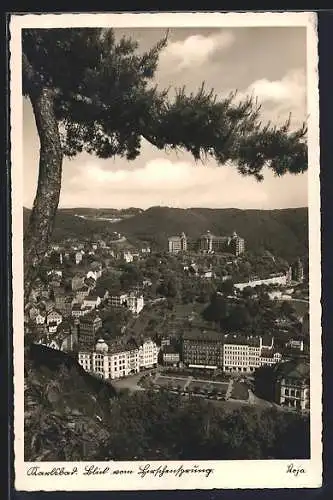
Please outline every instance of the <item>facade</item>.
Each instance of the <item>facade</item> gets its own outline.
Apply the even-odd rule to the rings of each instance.
[[[101,301],[101,298],[97,295],[89,295],[84,299],[83,304],[85,307],[96,308],[100,305]]]
[[[304,342],[302,338],[292,338],[286,343],[286,347],[288,347],[292,349],[296,349],[302,352],[303,350],[304,352]]]
[[[286,274],[280,273],[282,274],[273,275],[268,278],[263,279],[257,278],[258,279],[249,280],[248,282],[238,283],[234,284],[234,288],[237,290],[242,291],[244,288],[249,287],[254,287],[264,285],[280,285],[285,286],[289,283],[288,274],[287,272]]]
[[[70,309],[72,301],[72,297],[63,293],[59,294],[55,294],[55,306],[57,310],[63,314],[70,314]]]
[[[111,306],[116,308],[124,306],[126,303],[127,298],[127,294],[119,294],[117,295],[113,295],[109,297],[109,302]]]
[[[153,366],[157,363],[156,344],[150,340],[145,341],[140,347],[133,343],[112,345],[108,345],[103,339],[99,339],[91,351],[87,349],[80,349],[78,356],[78,362],[85,370],[98,376],[105,379],[118,379],[139,372],[141,368],[147,368]]]
[[[46,317],[45,316],[41,314],[37,314],[36,318],[35,316],[35,321],[37,325],[41,325],[45,323],[46,319]]]
[[[49,326],[50,323],[56,323],[58,326],[62,321],[62,314],[59,312],[55,310],[49,312],[46,318],[46,322]]]
[[[180,362],[180,353],[174,349],[174,347],[169,345],[164,348],[163,349],[163,364],[167,366],[177,366]]]
[[[71,313],[72,317],[77,319],[82,317],[86,315],[91,311],[90,307],[85,307],[81,304],[76,303],[74,304],[73,304]]]
[[[310,366],[308,362],[301,360],[299,361],[292,361],[279,364],[276,368],[275,373],[275,396],[276,400],[280,405],[301,410],[310,410]]]
[[[54,321],[47,324],[47,329],[48,333],[53,334],[57,333],[58,327],[58,326],[57,322]]]
[[[231,247],[232,253],[236,256],[240,255],[245,252],[245,240],[242,238],[238,236],[236,232],[234,232],[232,236],[231,240],[229,243],[230,249]]]
[[[224,335],[223,356],[223,371],[228,372],[244,372],[246,373],[253,372],[258,368],[265,365],[273,365],[281,361],[282,355],[274,349],[274,338],[272,337],[266,340],[262,337],[247,337],[236,335],[230,336]]]
[[[76,252],[75,255],[75,264],[77,265],[81,263],[82,261],[82,259],[83,257],[81,252]]]
[[[133,254],[132,253],[128,251],[124,251],[123,254],[123,259],[127,262],[125,263],[129,263],[133,262],[134,258]]]
[[[142,294],[137,294],[133,292],[131,292],[127,297],[126,304],[127,308],[135,315],[139,315],[142,310],[144,306],[144,299]]]
[[[102,321],[100,317],[96,315],[89,315],[80,318],[79,327],[79,334],[78,338],[80,346],[84,346],[91,347],[95,342],[95,337],[98,331],[102,326]]]
[[[177,236],[173,236],[168,238],[168,249],[169,253],[178,254],[176,253],[182,252],[186,252],[187,250],[187,238],[185,234],[186,233],[181,233],[181,235]]]
[[[72,309],[73,301],[72,297],[69,296],[68,298],[67,296],[64,302],[63,308],[61,311],[65,317],[69,317],[71,314]]]
[[[204,253],[225,252],[232,253],[236,256],[242,254],[245,250],[245,240],[238,236],[235,231],[230,238],[230,236],[217,236],[213,235],[209,230],[199,238],[199,250]]]
[[[140,369],[144,368],[144,369],[156,367],[158,360],[159,349],[155,342],[150,339],[146,339],[139,347],[139,365]]]
[[[194,330],[184,335],[182,348],[183,352],[183,362],[190,367],[212,368],[215,369],[222,366],[223,362],[223,339],[222,335],[214,331],[206,331]]]

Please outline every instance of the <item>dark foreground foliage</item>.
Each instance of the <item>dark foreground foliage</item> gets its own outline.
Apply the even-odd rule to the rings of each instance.
[[[309,417],[273,409],[262,409],[245,406],[235,410],[195,398],[189,399],[166,392],[143,391],[132,394],[125,392],[114,398],[114,391],[102,382],[93,389],[91,384],[74,365],[46,368],[47,355],[44,354],[44,363],[36,363],[28,356],[26,361],[25,416],[25,459],[38,461],[83,460],[171,460],[284,459],[309,458]]]

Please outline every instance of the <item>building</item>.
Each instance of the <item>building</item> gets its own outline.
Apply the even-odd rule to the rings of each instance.
[[[55,310],[53,310],[47,314],[46,321],[47,325],[49,325],[51,323],[56,323],[58,326],[62,321],[62,315],[59,311]]]
[[[303,360],[294,360],[285,363],[281,363],[275,367],[275,394],[276,402],[283,406],[285,406],[301,410],[310,410],[310,367],[309,363]]]
[[[37,314],[36,318],[35,316],[35,321],[37,325],[42,325],[44,324],[46,320],[46,316],[45,316],[41,314]]]
[[[85,285],[83,287],[76,291],[76,298],[78,302],[82,302],[85,298],[86,297],[88,296],[90,292],[90,288]]]
[[[117,308],[126,305],[126,303],[128,295],[123,293],[122,293],[115,295],[111,295],[109,298],[109,304],[113,307]]]
[[[280,361],[282,357],[281,353],[274,349],[274,337],[246,336],[226,334],[224,335],[223,354],[223,371],[228,372],[244,372],[246,373],[253,372],[259,367],[267,365],[272,365]]]
[[[199,249],[201,252],[208,253],[212,253],[218,251],[223,251],[226,249],[228,241],[228,237],[224,237],[220,236],[221,237],[214,236],[208,229],[199,239]]]
[[[68,321],[63,321],[63,323],[59,326],[57,334],[57,338],[59,342],[60,348],[62,351],[67,352],[73,351],[78,345],[78,330],[76,326]]]
[[[210,368],[215,369],[223,365],[223,338],[220,333],[213,331],[194,329],[188,333],[184,334],[183,339],[182,346],[183,362],[190,367],[195,368]]]
[[[84,284],[84,282],[85,276],[77,275],[73,277],[71,283],[73,292],[74,291],[76,291],[82,288]]]
[[[68,298],[64,293],[60,293],[62,294],[55,294],[55,306],[57,310],[63,314],[65,309],[65,305]]]
[[[284,274],[285,273],[279,273],[270,276],[267,278],[262,279],[258,278],[253,279],[246,282],[238,283],[234,284],[234,288],[237,290],[242,291],[244,288],[249,287],[254,287],[264,285],[277,285],[286,286],[289,282],[288,273]]]
[[[90,315],[90,314],[80,318],[78,330],[79,332],[78,338],[80,347],[84,346],[91,347],[95,342],[95,338],[98,331],[102,326],[102,322],[101,318],[97,315]]]
[[[49,334],[53,334],[57,333],[58,327],[58,323],[56,321],[52,321],[47,324],[47,330]]]
[[[86,277],[87,278],[93,278],[95,281],[102,276],[102,268],[100,267],[96,267],[96,268],[87,272]]]
[[[286,347],[291,349],[295,349],[302,352],[304,351],[304,342],[303,338],[299,337],[295,337],[288,340],[287,344],[286,342]]]
[[[185,234],[186,233],[181,233],[181,235],[177,236],[172,236],[168,238],[168,249],[169,253],[178,254],[176,253],[182,252],[186,252],[187,250],[187,243],[188,245],[187,238]]]
[[[134,315],[138,315],[144,307],[144,300],[143,295],[139,292],[133,291],[129,293],[121,293],[117,295],[113,295],[109,297],[109,304],[113,307],[117,308],[122,307],[127,307]]]
[[[99,339],[96,343],[93,351],[85,350],[80,350],[78,354],[78,362],[85,370],[98,376],[105,379],[117,379],[139,372],[139,349],[135,344],[131,344],[121,345],[121,344],[109,346],[103,339]]]
[[[78,356],[78,361],[85,370],[98,376],[105,379],[118,379],[139,372],[141,368],[151,368],[157,365],[158,349],[155,343],[150,339],[145,340],[139,347],[135,342],[130,341],[125,344],[120,342],[109,344],[102,339],[98,339],[92,350],[86,349],[80,349]]]
[[[83,256],[81,250],[80,252],[76,252],[74,257],[75,259],[75,264],[77,265],[81,263],[82,261]]]
[[[60,350],[60,347],[58,342],[51,336],[47,334],[45,334],[39,339],[37,343],[45,346],[52,349],[59,350]]]
[[[303,265],[300,259],[298,258],[294,264],[292,266],[292,280],[299,283],[303,282],[304,278],[304,270]]]
[[[94,294],[89,294],[88,296],[84,298],[83,305],[83,306],[91,308],[97,308],[101,303],[101,299],[98,295]]]
[[[245,241],[243,238],[239,237],[237,233],[235,232],[234,232],[229,243],[229,245],[231,249],[233,254],[236,256],[240,255],[245,252]]]
[[[130,292],[127,296],[127,298],[125,304],[127,307],[132,313],[132,314],[137,315],[141,312],[144,306],[144,299],[142,294],[133,292]]]
[[[63,274],[61,270],[51,269],[53,270],[51,270],[47,272],[47,276],[51,278],[56,277],[60,277],[61,279]]]
[[[174,348],[175,347],[170,345],[163,348],[163,364],[167,366],[178,366],[180,362],[180,353]]]
[[[237,235],[236,231],[230,236],[214,236],[208,229],[199,239],[199,250],[204,253],[225,252],[232,253],[236,256],[242,254],[245,250],[245,240]]]
[[[122,255],[124,260],[125,260],[126,263],[130,263],[133,262],[134,258],[133,254],[129,251],[124,251]]]
[[[85,315],[86,313],[82,305],[83,304],[74,303],[72,306],[71,314],[73,318],[79,318]]]
[[[146,369],[156,367],[158,362],[159,347],[157,345],[152,339],[145,339],[139,348],[139,365],[140,369]]]
[[[73,300],[71,296],[67,296],[65,299],[63,306],[63,309],[59,309],[65,317],[69,317],[71,314],[73,304]]]

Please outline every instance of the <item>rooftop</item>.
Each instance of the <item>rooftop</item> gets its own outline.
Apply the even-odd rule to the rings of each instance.
[[[206,341],[204,340],[211,341],[223,341],[223,337],[221,333],[213,330],[200,329],[196,328],[198,329],[193,329],[188,332],[185,333],[183,337],[184,340],[199,340]]]

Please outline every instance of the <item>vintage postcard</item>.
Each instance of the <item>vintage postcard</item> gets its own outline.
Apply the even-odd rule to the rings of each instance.
[[[317,24],[315,13],[213,13],[97,14],[16,14],[10,19],[10,66],[14,383],[15,489],[27,491],[79,490],[83,491],[276,488],[316,488],[322,485],[321,285],[319,123]]]

